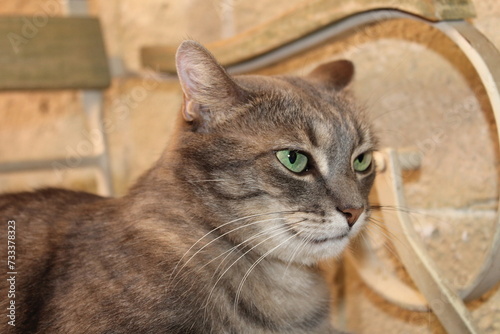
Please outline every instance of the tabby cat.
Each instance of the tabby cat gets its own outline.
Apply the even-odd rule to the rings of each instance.
[[[57,189],[46,189],[28,193],[7,194],[0,197],[2,279],[0,285],[1,333],[312,333],[338,333],[330,326],[328,289],[316,265],[318,261],[339,255],[366,222],[369,211],[367,198],[374,179],[375,167],[371,157],[376,142],[368,124],[357,109],[344,97],[343,88],[352,80],[353,64],[343,59],[320,66],[307,76],[229,76],[205,48],[193,41],[184,41],[177,51],[177,68],[184,99],[175,135],[170,145],[155,165],[139,179],[126,196],[119,198],[104,198],[86,193]],[[15,298],[7,297],[13,282],[6,273],[8,224],[15,225]],[[15,304],[15,323],[8,308],[13,300]]]

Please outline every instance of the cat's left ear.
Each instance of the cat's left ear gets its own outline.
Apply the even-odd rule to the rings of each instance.
[[[339,91],[346,87],[352,80],[355,71],[354,69],[354,65],[351,61],[345,60],[338,60],[323,64],[319,66],[310,73],[307,77],[314,81],[322,83],[328,87]]]
[[[176,59],[176,66],[178,75],[184,95],[184,103],[182,113],[185,120],[189,122],[195,122],[202,123],[215,122],[227,116],[222,112],[216,112],[221,110],[226,111],[230,106],[242,99],[244,92],[228,74],[225,70],[216,60],[210,52],[200,44],[194,41],[187,40],[182,43],[177,50]]]

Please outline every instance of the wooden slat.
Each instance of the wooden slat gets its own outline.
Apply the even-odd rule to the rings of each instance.
[[[469,18],[476,16],[471,0],[408,0],[404,1],[384,0],[311,0],[302,2],[300,5],[268,22],[241,33],[233,37],[208,44],[207,47],[224,66],[229,66],[264,54],[348,17],[364,12],[380,9],[393,9],[416,15],[431,21],[452,20]],[[142,65],[161,72],[175,73],[175,54],[177,45],[165,45],[163,46],[148,46],[141,49]]]
[[[78,17],[73,18],[59,17],[35,17],[0,17],[0,90],[11,89],[62,89],[66,88],[97,89],[108,87],[110,83],[110,74],[100,26],[98,19]]]

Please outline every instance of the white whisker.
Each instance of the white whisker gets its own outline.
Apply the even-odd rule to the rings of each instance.
[[[306,242],[298,244],[298,245],[290,257],[290,258],[286,267],[283,273],[283,276],[281,277],[285,277],[288,270],[291,264],[292,262],[293,264],[293,260],[298,253],[299,250],[307,245],[307,240],[308,242],[307,237],[305,240]],[[298,224],[308,220],[304,219],[300,221],[295,224]]]
[[[238,227],[224,233],[220,235],[206,244],[204,245],[193,254],[183,265],[178,271],[172,279],[172,281],[176,279],[178,274],[185,268],[192,259],[204,249],[221,238],[240,229],[254,225],[270,221],[279,219],[280,220],[285,218],[271,218],[269,219],[261,220],[257,221],[247,224],[239,226]],[[209,263],[213,261],[214,259],[213,260],[209,262]]]
[[[214,284],[208,296],[207,301],[207,305],[217,285],[224,275],[238,262],[250,252],[263,243],[278,236],[282,234],[289,233],[289,231],[287,230],[283,230],[266,238],[258,243],[247,250],[234,261],[232,262],[230,266],[226,268],[218,278]],[[283,226],[278,226],[274,229],[276,230],[280,230]],[[266,232],[269,233],[269,231]]]
[[[217,272],[219,272],[219,269],[229,257],[236,249],[249,242],[261,236],[270,232],[270,230],[263,230],[246,239],[242,242],[238,244],[223,252],[214,258],[212,258],[209,262],[205,263],[202,267],[198,268],[201,269],[207,266],[211,263],[215,261],[219,258],[225,254],[227,254],[213,271],[212,278],[211,277],[212,281]],[[282,227],[280,226],[275,226],[271,231],[280,229]],[[176,284],[172,287],[174,290],[177,283],[175,283]],[[187,291],[184,294],[190,293]],[[188,273],[190,272],[186,272],[186,276]]]
[[[282,211],[280,212],[263,213],[259,214],[251,215],[235,219],[225,223],[211,230],[204,235],[195,242],[183,255],[179,260],[172,271],[171,274],[171,279],[172,279],[176,278],[172,276],[177,270],[177,268],[187,254],[202,240],[208,236],[212,233],[230,224],[244,220],[269,215],[276,214],[293,213],[298,211]]]
[[[241,281],[238,287],[235,297],[234,307],[236,308],[240,296],[244,283],[250,274],[257,265],[261,262],[270,254],[275,250],[280,247],[291,239],[295,237],[294,233],[288,238],[286,239],[276,246],[269,250],[256,260],[252,265],[246,272]]]

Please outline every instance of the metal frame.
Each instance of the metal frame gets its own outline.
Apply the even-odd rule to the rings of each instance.
[[[114,193],[113,188],[112,176],[109,159],[109,149],[108,140],[106,134],[106,130],[103,125],[103,92],[98,90],[85,90],[81,92],[82,104],[88,120],[90,130],[99,134],[99,140],[95,141],[93,144],[94,149],[93,156],[86,158],[89,160],[94,160],[92,165],[96,166],[97,192],[104,196],[113,196]]]
[[[109,148],[106,130],[103,124],[104,119],[103,116],[104,107],[103,98],[103,92],[100,90],[85,90],[81,92],[81,97],[83,108],[87,116],[89,125],[91,131],[97,131],[100,136],[100,140],[94,144],[94,155],[87,159],[95,160],[93,165],[97,167],[96,173],[97,187],[97,191],[100,195],[107,196],[114,196],[113,183],[109,155]],[[89,15],[89,9],[87,1],[75,0],[65,0],[66,11],[68,15]]]
[[[109,155],[109,148],[106,130],[103,125],[104,121],[103,114],[104,108],[103,91],[99,90],[85,90],[81,92],[81,97],[83,108],[87,117],[89,126],[91,131],[96,131],[100,136],[100,140],[92,144],[94,148],[93,156],[87,159],[95,161],[92,163],[96,168],[97,191],[100,195],[107,196],[114,196],[114,190]],[[75,0],[64,0],[66,11],[68,15],[81,16],[89,15],[89,9],[87,1]]]

